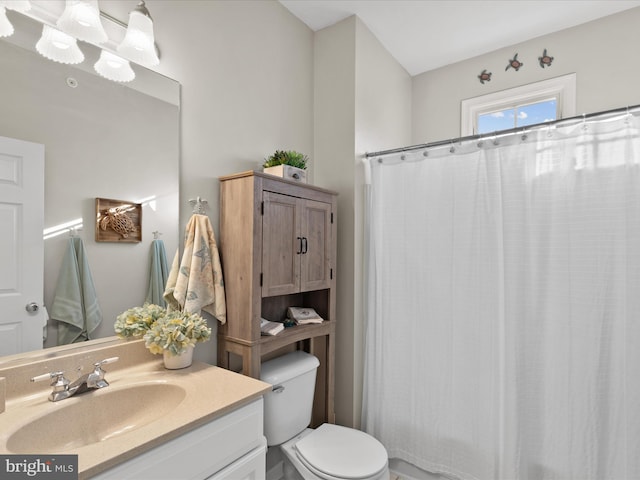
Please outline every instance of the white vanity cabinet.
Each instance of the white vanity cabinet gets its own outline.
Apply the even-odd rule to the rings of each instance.
[[[266,464],[266,441],[263,435],[263,401],[261,397],[249,404],[232,411],[210,422],[141,454],[91,478],[95,480],[222,480],[259,480],[265,478]]]

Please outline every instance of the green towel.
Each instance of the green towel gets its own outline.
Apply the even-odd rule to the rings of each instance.
[[[81,237],[70,238],[58,279],[53,303],[49,313],[52,318],[58,321],[58,344],[61,345],[89,340],[92,334],[102,320],[102,314],[97,298],[93,281]]]
[[[153,304],[165,307],[166,305],[163,296],[169,272],[164,244],[162,240],[158,239],[154,239],[151,246],[150,255],[150,274],[149,285],[145,303]]]

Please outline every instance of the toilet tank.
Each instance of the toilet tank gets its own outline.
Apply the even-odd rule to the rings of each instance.
[[[311,354],[301,351],[295,351],[262,363],[260,379],[273,385],[272,391],[267,393],[264,398],[264,434],[267,439],[268,446],[277,445],[285,442],[304,430],[310,423],[314,396],[316,372],[319,365],[319,360]]]

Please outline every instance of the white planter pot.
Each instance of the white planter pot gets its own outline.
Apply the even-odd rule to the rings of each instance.
[[[180,369],[190,367],[193,361],[193,355],[194,347],[189,347],[183,354],[179,355],[174,355],[166,350],[163,353],[163,357],[165,368],[170,369]]]
[[[306,170],[291,166],[287,165],[278,165],[278,166],[263,168],[264,173],[270,174],[276,176],[290,180],[297,181],[303,183],[307,183]]]

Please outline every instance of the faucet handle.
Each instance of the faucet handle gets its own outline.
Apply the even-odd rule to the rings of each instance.
[[[105,371],[101,367],[106,364],[113,363],[119,360],[118,356],[105,359],[99,362],[94,363],[94,370],[92,374],[88,377],[87,381],[87,385],[92,388],[104,388],[110,384],[104,379],[104,375]]]
[[[47,380],[52,380],[51,386],[64,385],[68,385],[69,381],[64,377],[64,371],[58,371],[54,372],[47,373],[33,377],[29,380],[32,382],[35,382]]]
[[[118,355],[114,357],[111,357],[103,360],[99,362],[94,363],[94,367],[98,368],[104,365],[111,363],[117,362],[119,359]]]
[[[53,380],[50,384],[52,391],[49,397],[50,401],[56,401],[65,398],[70,395],[69,389],[70,381],[64,377],[64,371],[57,371],[33,377],[29,380],[32,382],[47,380]]]

